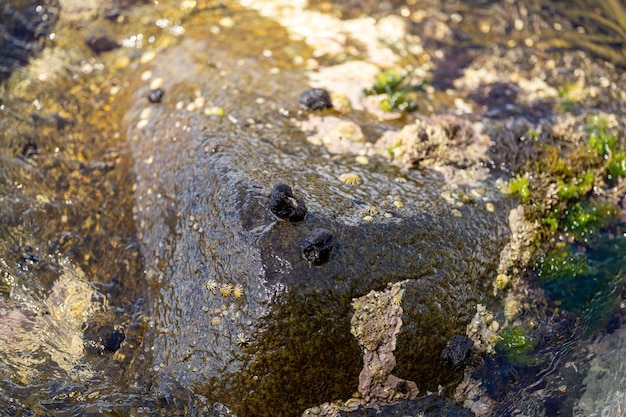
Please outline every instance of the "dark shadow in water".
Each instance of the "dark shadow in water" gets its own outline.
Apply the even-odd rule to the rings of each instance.
[[[60,8],[58,0],[33,1],[25,0],[12,1],[2,0],[0,4],[0,82],[6,80],[14,70],[27,64],[31,56],[42,49],[44,45],[44,39],[50,35],[58,19]]]

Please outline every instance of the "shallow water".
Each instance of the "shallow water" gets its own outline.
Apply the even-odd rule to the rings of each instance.
[[[294,114],[300,87],[308,83],[304,64],[316,51],[272,20],[233,2],[199,2],[192,7],[139,5],[122,8],[117,23],[96,16],[108,14],[81,8],[70,2],[62,5],[71,17],[56,29],[54,54],[45,49],[26,70],[17,68],[3,89],[1,102],[0,227],[1,248],[0,309],[4,322],[0,328],[0,404],[8,415],[96,415],[136,415],[167,412],[197,414],[204,408],[219,416],[220,405],[207,404],[187,390],[194,374],[183,370],[176,379],[182,385],[156,395],[153,387],[161,362],[200,363],[188,358],[162,358],[152,347],[172,343],[167,332],[193,333],[193,328],[179,321],[188,305],[177,306],[172,291],[162,285],[157,271],[174,270],[181,257],[205,256],[194,248],[180,248],[171,237],[180,235],[179,227],[207,227],[189,216],[202,216],[193,190],[208,185],[201,166],[216,161],[213,146],[228,146],[229,136],[240,135],[229,118],[199,113],[191,124],[198,136],[192,147],[163,148],[166,153],[150,160],[142,147],[126,136],[128,120],[143,120],[139,109],[120,108],[116,102],[140,102],[127,97],[144,97],[148,81],[161,78],[209,76],[216,80],[215,89],[197,93],[193,82],[166,89],[166,97],[188,97],[181,105],[208,108],[223,109],[231,118],[250,117],[247,134],[258,139],[244,152],[277,165],[281,176],[303,184],[308,174],[334,182],[344,169],[358,173],[366,182],[383,183],[386,178],[400,177],[412,186],[399,181],[379,189],[307,189],[307,201],[312,212],[322,211],[322,203],[332,202],[332,214],[359,224],[369,203],[402,195],[405,211],[420,210],[438,213],[445,206],[438,198],[446,189],[443,175],[429,170],[404,171],[377,161],[365,167],[347,155],[329,155],[307,142],[303,134],[278,111],[280,106]],[[563,343],[550,342],[538,354],[542,365],[514,370],[520,375],[511,389],[500,395],[502,415],[570,415],[584,386],[576,366],[583,369],[588,338],[607,328],[607,313],[618,309],[624,270],[612,268],[624,257],[620,238],[605,241],[599,249],[587,249],[598,273],[582,276],[581,286],[548,288],[554,297],[576,304],[584,319],[576,326],[562,325]],[[428,20],[415,22],[410,30],[424,31],[425,43],[447,52],[456,50],[451,38],[476,48],[509,29],[495,17],[501,11],[494,4],[469,12],[471,5],[463,1],[456,5],[465,16],[452,36],[439,36]],[[471,50],[450,65],[442,65],[433,71],[434,96],[428,105],[432,113],[452,105],[443,91],[471,57]],[[150,187],[155,181],[143,167],[157,161],[165,171],[194,160],[199,173],[187,168],[188,177],[166,180],[180,188],[175,198]],[[406,8],[411,12],[440,7],[450,15],[455,7],[430,1],[370,6],[375,17]],[[101,32],[123,42],[121,51],[96,55],[85,46],[82,39]],[[409,122],[415,115],[388,122],[372,122],[364,111],[352,116],[366,127],[368,139]],[[171,54],[169,67],[155,68],[142,80],[150,51],[165,51],[174,44],[186,55]],[[169,215],[170,222],[157,223],[159,228],[138,224],[152,203]],[[254,173],[261,183],[272,183],[277,178],[245,160],[233,162]],[[114,353],[104,347],[117,329],[125,333],[124,349]],[[146,261],[141,244],[146,241],[162,244],[162,253]],[[347,19],[356,10],[347,2],[331,10]],[[229,321],[231,338],[246,329],[245,322]],[[165,106],[151,106],[151,121],[165,118]],[[269,296],[267,286],[252,295],[261,305]],[[580,294],[582,288],[598,296],[570,300],[567,293]],[[266,219],[256,218],[248,226],[263,233]],[[483,187],[495,202],[498,192],[492,180]],[[353,383],[333,390],[346,396],[357,387]],[[182,271],[190,276],[208,274],[201,263],[196,270]],[[318,57],[325,66],[346,56]],[[507,381],[507,364],[492,365]],[[230,257],[217,246],[211,253],[217,259]],[[186,200],[189,210],[162,201]],[[217,373],[236,368],[236,363],[224,363]],[[357,44],[350,53],[360,57],[364,48]],[[159,124],[148,126],[157,141]],[[562,398],[554,395],[564,384],[568,387]],[[312,9],[328,10],[327,3],[314,4]],[[489,35],[482,30],[484,22],[493,24]],[[254,105],[248,101],[253,84],[256,101]],[[303,166],[311,170],[292,175],[293,170]],[[205,138],[223,135],[216,145]],[[415,64],[418,54],[403,58]],[[358,370],[360,358],[352,357],[353,365]],[[489,104],[497,109],[497,93]],[[513,400],[524,393],[526,403]],[[533,18],[520,9],[518,17]],[[253,190],[262,197],[270,190]],[[196,155],[180,155],[191,148]],[[220,95],[222,84],[231,90]],[[601,282],[587,288],[586,282]],[[479,32],[468,29],[479,24]]]

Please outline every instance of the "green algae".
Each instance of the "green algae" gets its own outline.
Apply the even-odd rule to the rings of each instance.
[[[576,241],[585,242],[599,230],[608,227],[610,220],[614,218],[617,211],[613,204],[600,201],[589,200],[587,201],[577,202],[568,206],[566,217],[563,221],[561,227],[564,232],[573,236]]]
[[[595,180],[594,173],[588,169],[584,174],[566,182],[562,179],[557,179],[558,188],[557,195],[560,201],[568,201],[582,198],[591,188]]]
[[[587,119],[585,130],[586,135],[581,142],[568,147],[561,148],[554,145],[544,145],[537,160],[528,163],[526,171],[522,174],[518,174],[509,180],[508,189],[511,194],[518,195],[527,209],[527,219],[537,221],[545,227],[537,237],[543,239],[558,233],[564,233],[578,241],[583,242],[600,229],[608,227],[614,219],[618,210],[613,203],[600,199],[592,193],[594,186],[602,186],[610,189],[626,172],[626,154],[621,146],[617,130],[607,128],[607,120],[598,116],[592,116]]]
[[[395,71],[386,71],[379,74],[373,86],[364,90],[364,95],[377,95],[386,94],[385,98],[381,101],[380,106],[384,111],[391,112],[412,112],[418,109],[417,103],[409,97],[410,93],[423,89],[426,81],[416,84],[411,84],[409,78],[408,73],[402,74]]]
[[[626,176],[626,151],[619,138],[617,130],[608,128],[607,122],[604,118],[597,116],[593,116],[588,119],[586,131],[588,136],[588,145],[604,162],[604,168],[607,181],[614,184],[619,178]]]
[[[509,184],[508,188],[510,193],[519,195],[523,203],[527,203],[530,197],[529,180],[527,176],[516,175],[518,176],[509,180]]]
[[[547,254],[540,263],[539,275],[543,287],[553,299],[559,307],[567,311],[584,317],[583,327],[590,331],[594,331],[600,329],[607,324],[609,317],[618,310],[620,298],[619,294],[626,277],[622,262],[626,253],[626,239],[622,237],[610,239],[605,236],[603,240],[599,240],[595,243],[584,248],[571,244],[561,244]]]
[[[525,330],[519,326],[506,326],[499,334],[499,339],[496,345],[496,351],[506,357],[512,364],[522,366],[531,366],[538,363],[539,359],[533,356],[534,349],[537,344],[537,340],[533,337]]]

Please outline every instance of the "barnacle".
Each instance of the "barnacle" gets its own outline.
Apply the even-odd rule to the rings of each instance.
[[[217,317],[213,317],[211,321],[211,325],[215,326],[219,325],[221,321],[220,317],[215,316]]]
[[[511,299],[506,302],[506,303],[504,307],[504,313],[506,320],[510,322],[511,321],[518,317],[521,312],[521,307],[520,303],[516,300],[515,299]]]
[[[221,295],[225,297],[229,297],[233,292],[233,285],[229,283],[225,283],[227,284],[223,284],[219,289]]]
[[[237,344],[240,346],[245,346],[249,344],[250,340],[244,333],[241,332],[237,334]]]
[[[215,280],[211,279],[206,282],[206,286],[207,290],[208,290],[215,295],[217,292],[217,283]]]
[[[499,274],[496,278],[495,282],[495,286],[497,290],[504,290],[508,285],[510,281],[510,279],[508,275],[503,274]]]
[[[244,293],[244,290],[242,285],[238,284],[234,286],[233,293],[233,294],[236,299],[238,299],[242,297]]]
[[[339,176],[339,178],[344,184],[351,185],[358,185],[362,183],[362,179],[358,174],[354,173],[344,173]]]

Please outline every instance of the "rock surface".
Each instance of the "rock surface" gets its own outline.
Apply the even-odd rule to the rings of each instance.
[[[176,390],[172,380],[225,405],[241,415],[267,414],[295,415],[306,408],[334,398],[349,398],[361,369],[361,354],[350,334],[351,299],[405,279],[403,329],[398,338],[398,376],[432,389],[450,378],[440,354],[452,334],[463,333],[478,303],[493,304],[492,285],[500,251],[509,237],[506,214],[509,204],[492,189],[487,194],[497,209],[489,212],[482,203],[451,205],[439,196],[442,176],[427,172],[402,173],[384,163],[361,168],[354,162],[326,158],[321,165],[318,151],[291,122],[279,114],[278,108],[298,103],[294,92],[302,90],[304,80],[288,70],[257,79],[259,61],[242,59],[213,43],[210,59],[221,64],[219,69],[204,65],[208,42],[195,39],[163,53],[140,70],[162,79],[169,98],[155,107],[145,103],[148,85],[131,85],[130,109],[126,121],[134,159],[141,164],[137,171],[135,219],[139,227],[148,277],[159,290],[153,294],[155,375],[155,388],[162,396]],[[306,220],[296,223],[277,221],[267,206],[273,185],[286,181],[309,208]],[[301,242],[317,228],[328,229],[338,242],[329,262],[313,267],[301,256]],[[207,117],[199,110],[188,111],[186,103],[197,100],[226,106],[227,117]],[[338,176],[349,171],[357,171],[363,184],[343,185]],[[397,196],[403,204],[392,205],[388,196]],[[232,295],[237,285],[242,289],[239,298]],[[215,295],[206,287],[216,287]],[[262,95],[264,105],[256,104]]]

